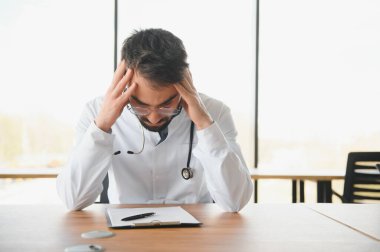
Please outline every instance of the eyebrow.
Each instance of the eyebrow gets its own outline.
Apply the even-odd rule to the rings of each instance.
[[[160,104],[156,106],[159,107],[165,105],[169,103],[180,94],[176,94],[170,97]],[[131,97],[137,102],[141,105],[148,106],[152,106],[141,101],[135,96],[132,95]]]

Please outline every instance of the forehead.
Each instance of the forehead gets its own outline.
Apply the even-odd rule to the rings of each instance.
[[[137,84],[137,87],[132,95],[137,98],[141,101],[152,106],[158,105],[174,95],[179,94],[173,85],[169,85],[160,87],[157,83],[144,77],[136,71],[133,77],[131,82]]]

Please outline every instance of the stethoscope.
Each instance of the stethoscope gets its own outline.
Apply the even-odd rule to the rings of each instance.
[[[193,141],[194,124],[195,123],[191,122],[190,131],[190,136],[189,147],[187,163],[186,167],[182,169],[181,174],[184,179],[187,180],[193,177],[193,172],[191,168],[190,167],[191,156]]]
[[[191,178],[193,178],[193,174],[194,175],[192,170],[190,167],[191,155],[193,142],[194,132],[194,123],[192,122],[191,121],[190,132],[189,150],[188,153],[187,163],[186,167],[181,170],[181,174],[183,178],[183,179],[188,180]],[[128,150],[127,153],[130,154],[139,154],[144,150],[145,144],[145,137],[144,130],[140,122],[139,125],[141,130],[142,136],[143,142],[142,140],[142,145],[141,149],[137,152],[135,152]],[[121,153],[121,151],[117,151],[113,154],[116,155],[117,155]]]

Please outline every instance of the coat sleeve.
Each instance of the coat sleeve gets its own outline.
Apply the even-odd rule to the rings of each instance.
[[[253,191],[253,186],[248,169],[243,158],[240,148],[236,140],[237,132],[229,108],[222,104],[217,111],[212,115],[215,121],[211,126],[205,129],[197,131],[198,143],[193,152],[196,157],[201,163],[204,168],[206,182],[209,191],[216,204],[220,206],[223,210],[231,212],[236,212],[242,209],[250,199]]]
[[[76,144],[71,154],[67,165],[57,177],[57,191],[60,198],[70,210],[80,210],[92,204],[96,199],[103,189],[102,182],[106,175],[111,165],[114,136],[101,130],[95,125],[94,120],[96,113],[95,102],[88,104],[83,112],[77,127]]]

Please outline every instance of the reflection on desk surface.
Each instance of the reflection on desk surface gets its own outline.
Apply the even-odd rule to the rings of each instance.
[[[200,228],[174,228],[123,230],[112,230],[117,235],[106,239],[94,239],[89,242],[103,246],[109,251],[277,251],[380,251],[379,237],[374,237],[340,222],[327,214],[322,214],[315,210],[321,205],[313,204],[254,204],[250,203],[239,213],[225,213],[215,204],[180,205],[187,211],[204,224]],[[0,228],[0,251],[62,251],[65,247],[75,244],[88,243],[81,237],[81,233],[93,230],[108,230],[105,215],[105,208],[110,205],[95,204],[82,211],[68,212],[63,206],[51,205],[32,206],[28,205],[5,205],[0,208],[1,223]],[[337,213],[344,213],[349,216],[355,216],[364,209],[370,218],[363,220],[369,225],[375,224],[372,218],[380,219],[380,205],[362,205],[363,209],[359,210],[355,206],[347,205],[343,208],[338,205],[328,205]],[[112,207],[157,207],[169,205],[112,205]]]
[[[310,204],[309,207],[320,213],[346,225],[352,228],[364,233],[380,242],[380,204]]]

